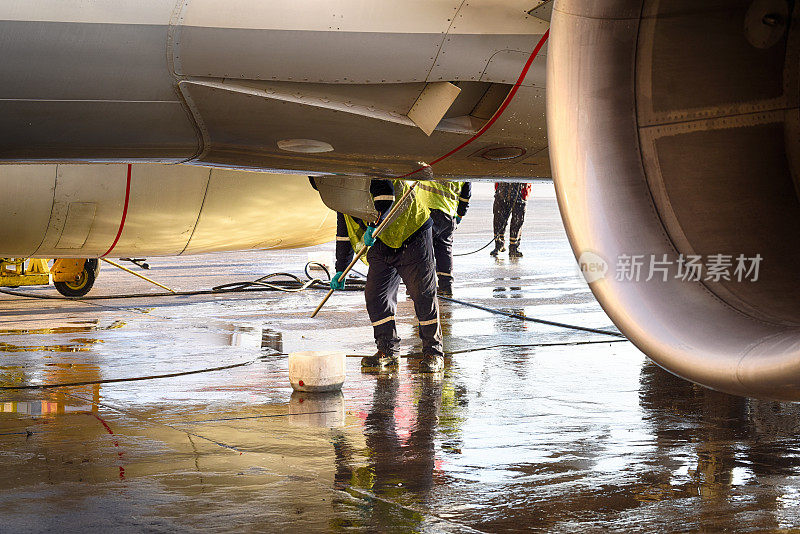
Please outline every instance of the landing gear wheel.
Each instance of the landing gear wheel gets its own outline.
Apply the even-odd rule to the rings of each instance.
[[[83,270],[77,280],[66,282],[54,282],[54,285],[58,292],[67,297],[81,297],[86,295],[91,290],[99,272],[99,261],[96,259],[89,259],[85,262]]]

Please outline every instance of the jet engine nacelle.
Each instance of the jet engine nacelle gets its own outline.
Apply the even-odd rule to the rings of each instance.
[[[276,249],[309,246],[332,240],[335,234],[336,215],[325,206],[304,176],[218,169],[179,165],[106,165],[36,165],[0,165],[0,257],[90,258],[108,255],[115,257],[145,257],[253,249]]]
[[[625,334],[659,365],[684,378],[725,392],[782,399],[800,400],[800,206],[798,195],[800,31],[796,14],[784,0],[670,0],[557,0],[553,12],[547,76],[549,142],[560,206],[576,256],[602,270],[591,269],[590,286],[607,313]],[[700,277],[686,275],[687,259],[699,263],[703,266]]]

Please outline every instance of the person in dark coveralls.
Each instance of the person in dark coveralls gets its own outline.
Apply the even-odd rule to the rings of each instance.
[[[420,196],[431,211],[433,245],[438,282],[437,293],[444,296],[452,296],[453,278],[453,258],[452,254],[453,236],[454,231],[467,212],[471,195],[471,182],[447,182],[425,181],[416,186],[421,189]]]
[[[361,365],[368,368],[393,366],[399,363],[400,338],[397,333],[395,317],[399,284],[402,278],[413,301],[423,347],[423,355],[419,365],[422,372],[437,372],[443,369],[444,364],[436,285],[432,238],[432,223],[429,209],[417,198],[416,191],[408,198],[409,206],[400,212],[378,237],[372,237],[376,227],[386,218],[395,200],[399,200],[409,186],[403,180],[372,180],[370,191],[380,218],[376,223],[369,225],[348,215],[337,214],[336,273],[330,283],[332,289],[344,289],[344,283],[340,276],[353,257],[354,251],[365,245],[371,247],[367,254],[369,268],[365,290],[366,307],[373,327],[377,350],[375,354],[362,359]]]
[[[505,231],[510,215],[511,219],[509,234],[509,257],[518,258],[524,256],[519,249],[521,237],[521,230],[524,222],[527,200],[531,190],[531,183],[510,183],[500,182],[495,184],[495,193],[493,209],[494,219],[494,229],[495,247],[490,253],[493,257],[505,251]]]

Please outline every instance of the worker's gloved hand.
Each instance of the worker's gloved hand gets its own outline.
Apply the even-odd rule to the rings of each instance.
[[[371,226],[369,226],[366,231],[364,235],[363,240],[365,245],[370,247],[374,245],[375,241],[373,234],[375,230],[375,228]]]
[[[455,217],[455,221],[457,227],[459,225],[462,219],[462,217],[457,215]]]
[[[345,281],[342,277],[343,272],[339,270],[333,277],[330,282],[331,289],[336,290],[343,290],[345,287]]]

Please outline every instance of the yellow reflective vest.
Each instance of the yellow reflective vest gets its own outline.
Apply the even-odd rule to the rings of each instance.
[[[430,209],[437,209],[453,217],[457,214],[460,193],[463,186],[464,182],[452,182],[422,181],[417,187],[420,191],[420,198],[425,205]]]
[[[406,200],[407,206],[396,215],[393,220],[376,238],[391,248],[399,249],[409,237],[423,226],[430,216],[430,209],[419,199],[419,184],[413,193]],[[357,254],[363,246],[363,237],[366,230],[352,217],[345,214],[345,220],[351,244]],[[411,185],[402,180],[393,180],[395,200],[397,203]]]

